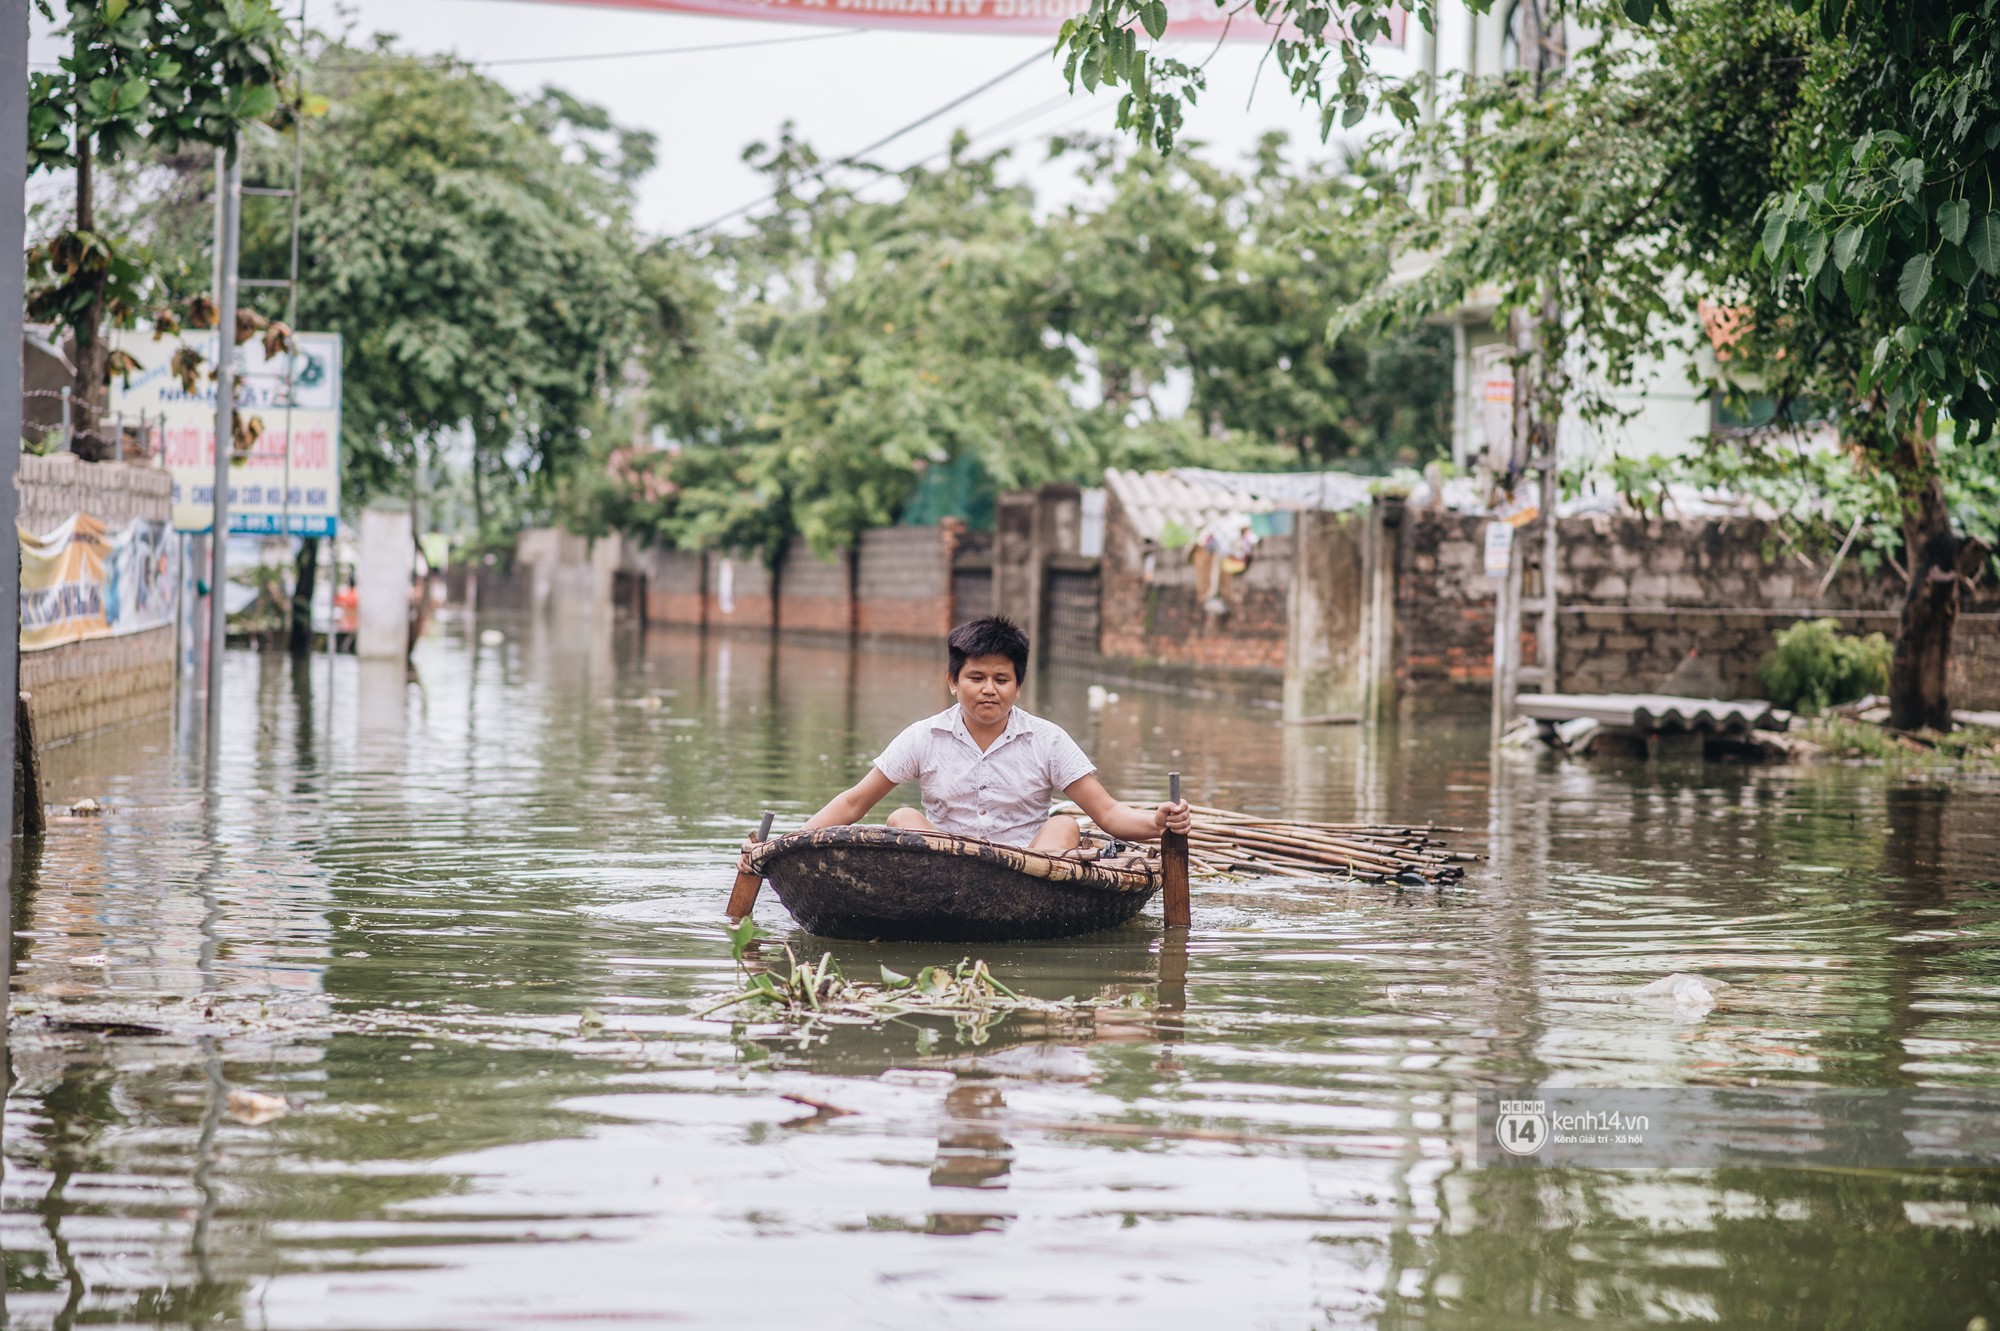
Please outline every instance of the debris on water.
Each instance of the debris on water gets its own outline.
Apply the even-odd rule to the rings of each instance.
[[[666,706],[664,699],[651,694],[645,694],[633,700],[632,705],[642,710],[659,710]]]
[[[108,965],[108,957],[104,954],[92,954],[73,958],[72,965],[87,967],[104,967]]]
[[[95,797],[86,797],[67,806],[62,812],[69,816],[82,817],[97,816],[104,812],[104,808]]]
[[[813,1110],[812,1119],[821,1119],[855,1115],[858,1111],[848,1109],[805,1095],[794,1093],[784,1093],[779,1097],[784,1100],[804,1106]],[[809,1122],[811,1119],[793,1121],[794,1123]]]
[[[949,1087],[955,1083],[956,1075],[948,1070],[934,1069],[891,1068],[880,1074],[879,1080],[891,1085],[903,1085],[936,1089]]]
[[[951,1067],[995,1076],[1033,1080],[1084,1082],[1097,1079],[1100,1072],[1084,1050],[1071,1046],[1051,1044],[1017,1046],[989,1054],[953,1061]]]
[[[482,645],[491,646],[500,645],[506,641],[506,635],[501,630],[489,628],[482,631],[479,635],[479,641]]]
[[[286,1116],[290,1108],[284,1098],[239,1087],[230,1089],[226,1104],[226,1116],[239,1123],[256,1126]]]
[[[1641,999],[1672,1005],[1676,1016],[1682,1020],[1699,1020],[1715,1007],[1720,990],[1729,987],[1725,981],[1686,973],[1674,973],[1639,988],[1635,996]]]
[[[746,987],[693,1013],[697,1019],[750,1004],[783,1018],[809,1023],[870,1025],[910,1015],[932,1014],[950,1017],[960,1027],[960,1038],[975,1045],[984,1043],[990,1025],[1004,1015],[1017,1012],[1074,1013],[1084,1005],[1077,1000],[1044,1000],[1023,996],[994,977],[985,961],[965,958],[954,966],[929,965],[908,976],[880,966],[880,982],[848,979],[827,952],[816,962],[801,962],[788,944],[782,945],[783,963],[750,958],[759,932],[747,917],[726,933]]]
[[[126,1021],[82,1018],[78,1019],[51,1018],[47,1023],[47,1029],[55,1031],[122,1037],[158,1037],[168,1034],[164,1028]]]
[[[582,1034],[590,1034],[603,1030],[607,1024],[604,1016],[592,1007],[585,1007],[582,1011],[579,1018],[579,1029]]]

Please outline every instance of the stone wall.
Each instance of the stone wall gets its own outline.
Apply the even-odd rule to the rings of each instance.
[[[1395,628],[1391,670],[1397,700],[1405,711],[1484,707],[1490,702],[1495,581],[1483,576],[1482,518],[1430,511],[1407,511],[1399,532],[1393,597]]]
[[[1671,692],[1702,696],[1757,696],[1757,670],[1780,630],[1802,619],[1834,617],[1849,631],[1895,633],[1903,590],[1901,577],[1886,566],[1869,575],[1850,557],[1820,595],[1827,557],[1802,557],[1770,523],[1745,519],[1667,519],[1593,515],[1563,520],[1560,532],[1558,687],[1562,692]],[[1483,709],[1490,699],[1494,593],[1498,581],[1483,576],[1483,517],[1412,511],[1405,522],[1398,558],[1396,676],[1399,699],[1407,711],[1459,706]],[[2000,708],[2000,593],[1989,585],[1970,598],[1954,645],[1953,702],[1969,709]],[[1539,541],[1528,540],[1528,595],[1540,589]],[[1531,615],[1523,661],[1535,664]]]
[[[1101,654],[1132,663],[1281,672],[1285,666],[1293,541],[1289,535],[1264,538],[1245,573],[1224,578],[1221,589],[1224,613],[1211,613],[1194,564],[1184,551],[1151,550],[1136,532],[1114,494],[1107,497],[1102,578]]]
[[[28,694],[38,745],[58,743],[89,732],[169,712],[173,708],[176,630],[166,626],[124,636],[94,639],[20,654],[20,688]],[[170,517],[171,477],[162,470],[119,463],[88,463],[68,454],[44,456],[23,455],[19,461],[20,525],[35,534],[49,531],[76,513],[87,513],[114,530],[139,517],[165,521]]]

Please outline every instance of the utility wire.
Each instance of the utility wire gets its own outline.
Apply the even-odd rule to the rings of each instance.
[[[840,31],[669,48],[631,51],[617,51],[555,56],[525,57],[474,61],[470,63],[483,68],[537,64],[596,61],[614,59],[677,55],[812,42],[863,35],[872,29],[849,29]]]
[[[860,165],[860,159],[964,104],[1047,57],[1047,52],[1038,51],[1021,62],[867,145],[819,167],[799,179],[677,235],[675,240],[686,240],[769,203],[800,184],[821,180],[834,169]]]

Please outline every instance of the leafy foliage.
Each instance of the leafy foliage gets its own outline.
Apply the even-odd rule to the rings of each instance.
[[[1787,185],[1765,211],[1760,249],[1783,322],[1773,322],[1797,365],[1791,377],[1835,377],[1856,397],[1875,399],[1891,431],[1919,428],[1942,412],[1954,419],[1969,442],[1986,438],[2000,410],[1994,387],[2000,379],[2000,207],[1995,150],[2000,147],[2000,14],[1991,4],[1944,0],[1820,0],[1811,33],[1799,124],[1788,143]]]
[[[1841,633],[1838,619],[1825,618],[1796,623],[1777,634],[1775,648],[1760,666],[1759,678],[1770,698],[1781,706],[1812,714],[1886,690],[1892,649],[1880,632],[1858,637]]]
[[[72,171],[75,183],[74,223],[34,247],[29,254],[28,315],[74,333],[78,348],[75,393],[84,407],[84,436],[91,438],[90,406],[99,402],[113,366],[102,326],[129,327],[160,291],[151,256],[97,217],[95,175],[102,167],[143,150],[167,154],[194,145],[224,146],[237,142],[249,126],[276,117],[295,58],[283,18],[270,0],[69,0],[60,32],[71,44],[55,70],[30,75],[28,171]],[[44,18],[57,18],[50,0],[37,0]]]
[[[1363,186],[1355,175],[1314,167],[1292,172],[1275,137],[1243,171],[1072,139],[1052,148],[1075,162],[1104,202],[1039,218],[1027,189],[1001,181],[1002,158],[954,152],[945,163],[881,184],[820,185],[820,158],[790,134],[749,154],[772,180],[779,207],[747,235],[721,238],[697,250],[658,245],[644,256],[651,416],[680,450],[669,459],[606,455],[623,480],[579,484],[580,523],[619,526],[682,545],[776,550],[796,532],[824,553],[902,515],[933,468],[974,476],[986,493],[1052,479],[1090,480],[1105,466],[1206,465],[1232,467],[1420,462],[1439,451],[1447,435],[1449,355],[1438,332],[1330,338],[1327,314],[1381,277],[1383,256],[1359,244],[1344,214]]]

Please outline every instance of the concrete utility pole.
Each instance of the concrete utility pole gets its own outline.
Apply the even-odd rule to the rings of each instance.
[[[15,817],[16,723],[19,689],[18,495],[15,484],[22,431],[24,267],[16,258],[24,247],[28,68],[29,0],[0,0],[0,183],[0,255],[8,256],[0,266],[0,369],[0,608],[0,696],[6,699],[5,721],[0,724],[0,803],[0,899],[0,991],[0,1010],[4,1010],[11,985],[12,889],[12,833]],[[0,1021],[0,1066],[7,1065],[6,1023]],[[4,1292],[0,1292],[0,1322],[5,1320]],[[39,791],[29,790],[25,798],[39,798]]]
[[[216,302],[218,310],[218,336],[215,375],[217,392],[211,538],[210,633],[206,699],[208,775],[213,780],[220,750],[223,659],[226,640],[226,615],[228,496],[233,445],[238,248],[241,200],[241,167],[238,147],[234,142],[217,152],[217,227]]]
[[[1560,555],[1557,537],[1556,509],[1559,498],[1556,426],[1561,408],[1560,398],[1546,391],[1560,370],[1549,359],[1563,354],[1559,340],[1552,350],[1547,328],[1561,329],[1561,314],[1553,278],[1544,278],[1538,308],[1516,308],[1509,318],[1509,336],[1515,362],[1511,445],[1506,480],[1508,498],[1518,503],[1518,492],[1528,471],[1537,471],[1537,520],[1541,523],[1540,596],[1530,598],[1525,591],[1527,543],[1517,537],[1509,546],[1509,566],[1496,598],[1490,738],[1496,745],[1513,719],[1517,692],[1526,683],[1545,693],[1558,691],[1557,585]],[[1541,98],[1555,63],[1541,0],[1522,0],[1517,10],[1521,25],[1518,38],[1521,63],[1532,73],[1534,97]],[[1537,664],[1523,666],[1521,644],[1524,616],[1536,613]]]

